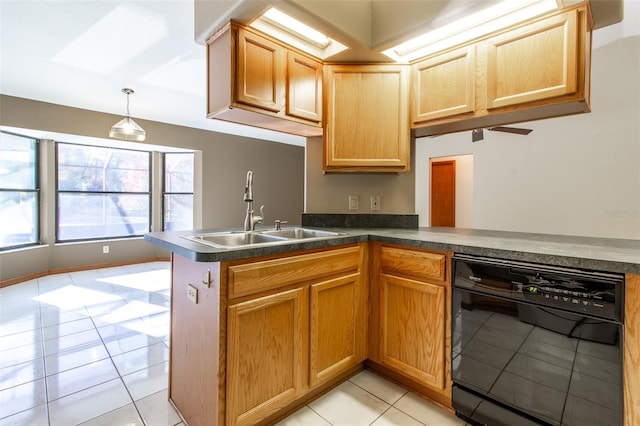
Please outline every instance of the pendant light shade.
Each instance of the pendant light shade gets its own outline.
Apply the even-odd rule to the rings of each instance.
[[[129,105],[129,95],[134,93],[134,90],[127,88],[123,88],[121,91],[127,95],[126,113],[126,117],[121,120],[112,126],[108,135],[113,138],[122,139],[130,141],[144,141],[146,137],[146,133],[144,129],[137,124],[134,120],[130,118]]]

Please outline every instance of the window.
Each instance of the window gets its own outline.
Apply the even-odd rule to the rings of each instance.
[[[193,192],[194,184],[193,180],[194,160],[194,153],[165,153],[163,162],[164,168],[163,211],[163,230],[169,231],[178,230],[185,230],[193,228]]]
[[[147,152],[94,146],[57,143],[57,213],[56,242],[140,236],[150,231],[150,209],[151,201],[150,182],[151,154]]]
[[[36,245],[39,241],[39,203],[38,170],[38,144],[35,139],[2,132],[0,136],[0,250],[8,249],[30,245]]]

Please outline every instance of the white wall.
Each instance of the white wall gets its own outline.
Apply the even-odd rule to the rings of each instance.
[[[468,228],[605,237],[640,239],[640,43],[640,26],[635,26],[635,35],[628,36],[629,24],[595,31],[592,65],[592,82],[591,113],[518,124],[534,130],[529,137],[486,131],[484,141],[472,144],[470,131],[433,138],[421,138],[416,141],[416,208],[422,226],[428,226],[429,206],[429,162],[431,158],[473,153],[473,218]],[[627,20],[638,22],[638,2],[625,2],[635,4],[625,10]],[[625,37],[609,42],[612,34]]]

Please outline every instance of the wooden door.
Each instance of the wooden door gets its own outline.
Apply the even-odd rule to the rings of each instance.
[[[433,161],[431,164],[431,198],[430,202],[431,210],[431,226],[455,227],[455,185],[456,179],[455,164],[455,160],[449,160],[445,161]]]
[[[380,274],[381,290],[380,298],[381,308],[381,357],[384,364],[426,385],[439,390],[444,390],[446,369],[446,344],[445,340],[446,306],[446,286],[428,283],[386,274]]]
[[[467,47],[426,59],[412,65],[411,69],[412,89],[411,93],[412,99],[411,117],[413,125],[426,121],[475,111],[475,45]]]
[[[256,423],[288,404],[307,390],[308,358],[308,288],[299,288],[233,305],[228,308],[227,366],[226,423],[230,425],[247,425]]]
[[[310,314],[310,383],[312,387],[330,380],[366,358],[366,296],[362,282],[360,273],[354,273],[349,275],[311,285],[310,300],[311,305]]]
[[[275,112],[282,110],[284,104],[285,84],[286,50],[281,46],[242,28],[238,30],[238,43],[236,93],[237,101],[249,105]]]
[[[311,59],[305,56],[290,51],[288,54],[287,77],[287,102],[286,111],[287,115],[296,117],[316,122],[322,121],[322,63]]]

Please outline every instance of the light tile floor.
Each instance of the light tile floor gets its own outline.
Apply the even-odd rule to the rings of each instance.
[[[156,426],[181,425],[180,418],[167,400],[170,290],[170,266],[167,261],[139,264],[51,275],[0,289],[0,426],[13,425],[91,426],[142,425]],[[416,425],[440,426],[465,425],[462,421],[432,404],[368,371],[363,371],[283,420],[280,425],[411,426]]]

